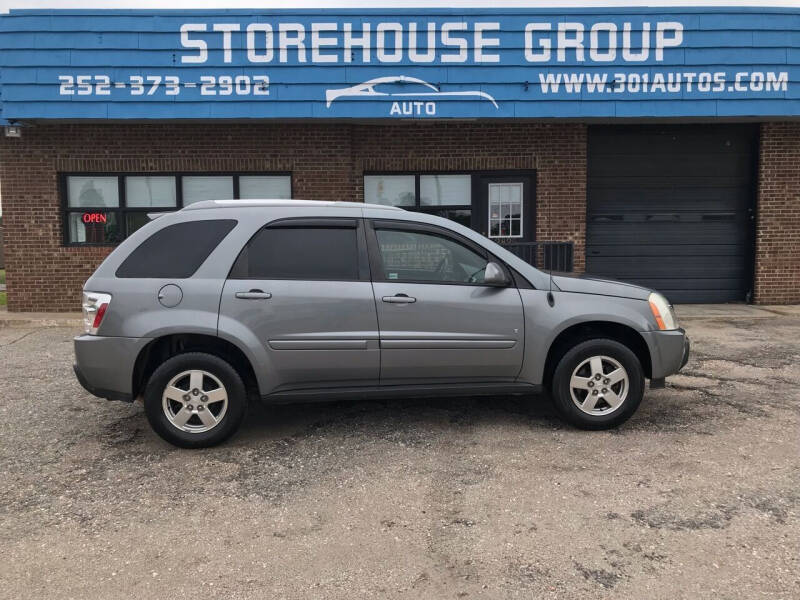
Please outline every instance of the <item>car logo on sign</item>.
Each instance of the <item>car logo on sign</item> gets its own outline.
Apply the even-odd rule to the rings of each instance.
[[[326,105],[329,109],[333,102],[339,99],[354,98],[369,98],[394,100],[389,114],[426,114],[430,115],[435,114],[436,99],[444,98],[485,99],[492,103],[493,107],[498,108],[498,104],[490,94],[479,90],[441,91],[437,86],[418,78],[400,75],[375,78],[356,85],[344,88],[326,90]],[[413,86],[417,89],[398,91],[385,91],[390,87],[396,84]]]

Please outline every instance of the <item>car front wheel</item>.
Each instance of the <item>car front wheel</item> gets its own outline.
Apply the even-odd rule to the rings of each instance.
[[[628,347],[614,340],[606,339],[592,339],[578,344],[564,354],[557,365],[552,378],[551,393],[557,412],[567,421],[578,428],[596,430],[616,427],[631,417],[641,402],[644,391],[644,373],[639,360]]]
[[[229,363],[214,355],[203,353],[187,353],[174,356],[166,361],[153,372],[145,390],[144,401],[147,418],[156,433],[171,444],[186,448],[197,448],[213,446],[227,439],[238,429],[246,410],[246,394],[244,385],[238,373]]]

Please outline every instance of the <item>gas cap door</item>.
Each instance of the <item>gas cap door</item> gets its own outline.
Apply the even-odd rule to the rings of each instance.
[[[171,308],[176,306],[181,302],[183,294],[181,288],[174,284],[167,284],[160,289],[158,293],[158,299],[161,305],[167,308]]]

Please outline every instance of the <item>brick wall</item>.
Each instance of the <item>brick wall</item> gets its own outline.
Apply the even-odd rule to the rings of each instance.
[[[78,311],[82,284],[111,249],[62,246],[58,174],[62,172],[127,172],[292,171],[294,196],[302,199],[363,200],[362,175],[365,170],[462,170],[537,169],[537,240],[574,240],[576,270],[584,269],[586,153],[585,125],[521,123],[426,123],[375,125],[325,124],[270,124],[42,125],[25,129],[21,138],[0,138],[0,178],[2,182],[9,311]]]
[[[755,301],[760,304],[784,304],[800,302],[800,123],[764,123],[761,128],[755,271]]]

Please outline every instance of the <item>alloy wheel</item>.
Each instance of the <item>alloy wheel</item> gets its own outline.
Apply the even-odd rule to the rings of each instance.
[[[228,395],[224,385],[217,377],[207,371],[194,369],[181,372],[170,380],[165,389],[162,396],[162,407],[167,420],[177,429],[190,433],[202,433],[212,430],[221,422],[228,408]]]
[[[582,361],[574,370],[570,379],[569,386],[571,398],[577,407],[585,413],[595,416],[601,416],[610,414],[622,406],[627,396],[629,388],[629,380],[627,371],[617,360],[608,356],[593,356]]]

